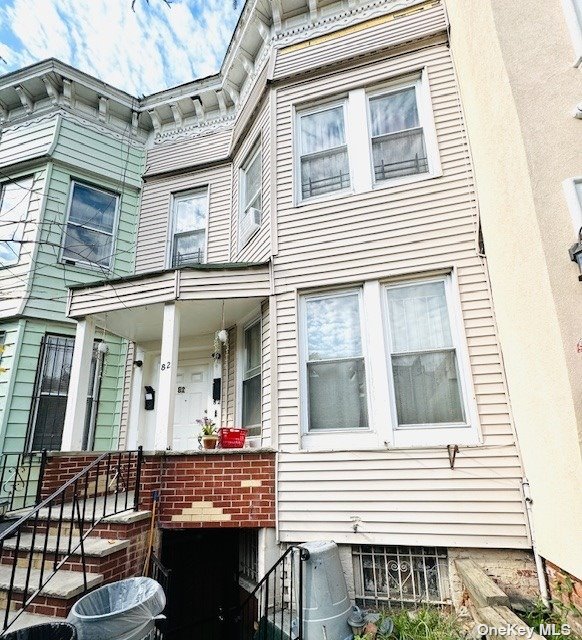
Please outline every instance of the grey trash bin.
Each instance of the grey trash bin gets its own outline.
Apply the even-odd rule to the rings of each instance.
[[[55,622],[53,623],[44,623],[6,633],[1,636],[1,640],[77,640],[77,635],[75,627],[65,622]]]
[[[76,628],[79,640],[143,640],[152,636],[156,617],[160,615],[165,607],[166,599],[161,585],[151,578],[137,577],[120,581],[104,586],[86,595],[74,604],[67,619]]]

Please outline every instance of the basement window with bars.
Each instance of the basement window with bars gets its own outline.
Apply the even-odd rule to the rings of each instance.
[[[375,608],[383,606],[413,606],[423,603],[442,605],[450,604],[447,551],[443,548],[429,547],[385,546],[371,546],[358,545],[352,547],[356,605],[366,608]]]
[[[256,585],[258,581],[258,530],[250,529],[241,529],[239,533],[239,577],[252,585]]]

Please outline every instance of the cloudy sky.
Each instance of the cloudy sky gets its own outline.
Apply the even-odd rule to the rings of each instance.
[[[171,9],[161,0],[136,0],[134,13],[131,8],[131,0],[0,0],[0,71],[0,75],[48,57],[55,57],[137,96],[150,93],[218,71],[244,0],[235,9],[232,0],[172,0]]]

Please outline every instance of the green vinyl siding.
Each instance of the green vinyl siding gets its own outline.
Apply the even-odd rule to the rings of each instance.
[[[0,332],[4,332],[3,345],[3,350],[1,355],[0,370],[0,439],[3,438],[4,430],[8,415],[9,407],[9,400],[12,396],[12,393],[16,371],[15,365],[18,355],[19,336],[24,323],[18,322],[0,322]]]
[[[13,388],[7,407],[7,422],[3,440],[5,451],[22,451],[26,445],[29,418],[32,408],[37,368],[40,364],[41,346],[43,336],[48,333],[75,336],[75,329],[73,325],[23,320],[24,328],[21,341]],[[127,340],[99,331],[96,337],[104,341],[109,349],[105,356],[95,435],[95,450],[116,449],[119,430]]]

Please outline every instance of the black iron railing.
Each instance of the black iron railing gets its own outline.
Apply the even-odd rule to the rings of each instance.
[[[30,453],[13,453],[5,452],[0,455],[0,513],[3,513],[34,506],[40,501],[40,490],[46,462],[47,452],[43,451]]]
[[[169,620],[168,638],[175,639],[184,637],[203,638],[207,640],[304,640],[303,629],[303,588],[304,562],[310,557],[307,550],[298,546],[291,546],[285,552],[258,583],[251,593],[238,606],[225,609],[220,607],[203,618],[197,619],[177,628],[173,628]]]
[[[80,555],[85,592],[88,587],[84,541],[101,520],[128,510],[138,508],[141,467],[143,454],[141,448],[136,451],[108,452],[101,454],[86,467],[0,534],[0,553],[5,567],[9,567],[10,580],[6,593],[6,602],[2,630],[6,630],[27,608],[55,575],[69,560],[72,555]]]
[[[155,580],[161,585],[166,597],[166,602],[170,600],[171,570],[165,567],[153,552],[150,554],[149,572],[149,576]],[[154,635],[154,640],[165,640],[167,623],[165,619],[156,620],[156,629]]]

